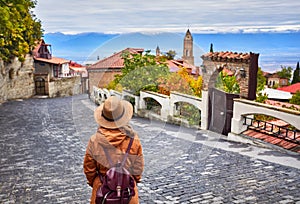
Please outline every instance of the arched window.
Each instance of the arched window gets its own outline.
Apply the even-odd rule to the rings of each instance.
[[[189,56],[189,50],[186,50],[186,54],[185,52],[186,56]]]

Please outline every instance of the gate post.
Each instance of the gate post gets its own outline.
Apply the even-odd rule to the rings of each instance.
[[[146,104],[144,99],[145,95],[145,93],[141,91],[140,94],[139,100],[138,105],[139,103],[138,107],[139,105],[139,109],[146,109]]]
[[[203,105],[201,112],[201,129],[206,130],[208,129],[208,120],[209,104],[209,98],[208,91],[206,91],[202,90],[202,107]]]
[[[231,132],[235,134],[239,134],[246,130],[247,128],[247,126],[243,124],[243,118],[241,114],[239,114],[243,111],[240,109],[244,108],[240,106],[237,104],[239,103],[234,100],[233,109],[233,116],[231,122]]]

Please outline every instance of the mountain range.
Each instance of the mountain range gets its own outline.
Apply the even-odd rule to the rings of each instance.
[[[154,55],[157,45],[163,53],[173,49],[177,54],[175,58],[182,58],[183,41],[185,33],[138,33],[116,34],[94,33],[64,34],[59,33],[48,33],[44,35],[45,42],[51,45],[53,56],[65,58],[83,64],[90,64],[109,56],[128,47],[142,48],[150,50]],[[200,56],[210,50],[210,45],[213,44],[213,51],[250,52],[259,53],[259,66],[265,71],[272,72],[281,69],[281,66],[290,66],[294,69],[298,61],[300,61],[300,32],[292,32],[290,33],[228,33],[206,34],[192,34],[194,41],[194,49],[195,65],[200,66],[202,63]]]

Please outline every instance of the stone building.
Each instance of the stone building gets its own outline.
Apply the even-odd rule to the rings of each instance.
[[[281,77],[276,73],[270,74],[272,73],[267,73],[266,75],[265,73],[266,81],[266,85],[269,87],[276,87],[274,86],[282,87],[287,86],[289,82],[289,80],[290,79]]]
[[[36,95],[43,95],[51,97],[68,96],[77,94],[82,93],[81,80],[81,76],[78,72],[74,72],[70,69],[70,65],[71,61],[65,59],[52,56],[51,49],[51,44],[46,44],[44,40],[41,40],[32,52],[34,61],[34,76]]]
[[[50,78],[66,77],[70,76],[70,71],[69,66],[70,60],[65,59],[52,56],[51,50],[51,46],[50,44],[46,44],[44,40],[40,40],[42,41],[37,45],[33,51],[34,62],[35,72],[41,74],[41,73],[48,74]]]
[[[225,52],[210,52],[203,55],[201,57],[203,60],[202,68],[203,84],[203,90],[208,90],[208,88],[214,87],[214,84],[218,76],[219,72],[225,69],[230,70],[237,78],[240,88],[240,96],[247,99],[254,100],[256,97],[257,73],[258,69],[258,58],[259,54],[251,53],[243,53],[231,52],[227,51]]]

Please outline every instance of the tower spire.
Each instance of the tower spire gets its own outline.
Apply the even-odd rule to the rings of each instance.
[[[157,44],[156,52],[156,56],[160,56],[161,52],[160,54],[160,49],[158,45]]]
[[[194,65],[193,47],[193,38],[191,33],[189,29],[186,32],[184,39],[183,51],[183,55],[182,58],[187,61],[191,64]]]

